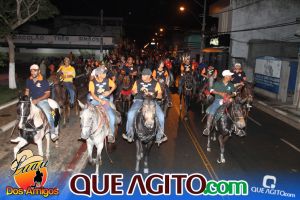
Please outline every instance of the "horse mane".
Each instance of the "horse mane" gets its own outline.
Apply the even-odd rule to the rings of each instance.
[[[135,133],[139,140],[145,143],[147,143],[154,139],[158,128],[158,124],[157,117],[154,121],[154,125],[152,129],[145,127],[144,123],[144,119],[142,113],[142,111],[143,105],[138,111],[136,116],[134,125],[135,131]],[[151,97],[147,97],[144,99],[144,103],[145,101],[149,101],[149,104],[152,100],[152,98]]]

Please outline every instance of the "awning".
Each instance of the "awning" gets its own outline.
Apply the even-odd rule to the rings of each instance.
[[[223,48],[205,48],[201,51],[205,53],[213,53],[224,52],[225,49]]]

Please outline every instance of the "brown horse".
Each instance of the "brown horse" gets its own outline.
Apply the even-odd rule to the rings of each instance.
[[[57,73],[50,75],[49,81],[52,88],[51,91],[51,98],[53,98],[59,105],[62,111],[63,121],[63,126],[65,126],[68,121],[69,123],[70,113],[70,104],[69,95],[66,88],[60,80],[59,74],[55,74]],[[77,101],[76,100],[78,96],[78,93],[74,85],[75,94],[75,98],[74,107],[76,115],[80,114],[79,113],[79,110]]]
[[[118,94],[118,96],[116,100],[119,106],[119,108],[122,114],[125,115],[130,107],[132,103],[131,93],[132,85],[132,79],[127,75],[119,75],[118,80],[118,86],[120,90]]]

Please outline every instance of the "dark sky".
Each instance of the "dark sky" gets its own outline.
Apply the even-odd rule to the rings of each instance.
[[[123,17],[125,29],[128,37],[138,40],[148,40],[162,27],[169,31],[174,31],[175,28],[183,30],[190,29],[201,29],[201,25],[195,18],[204,11],[195,1],[197,1],[201,4],[203,4],[203,0],[183,0],[179,1],[175,0],[50,0],[60,10],[61,15],[90,16],[99,16],[102,8],[104,11],[104,16],[109,17]],[[180,5],[185,5],[187,9],[191,10],[194,14],[194,17],[190,12],[180,13],[178,9]],[[208,0],[210,3],[212,0]],[[197,18],[201,21],[201,18]]]

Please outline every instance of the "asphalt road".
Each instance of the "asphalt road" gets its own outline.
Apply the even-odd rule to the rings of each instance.
[[[300,177],[300,149],[300,135],[298,131],[292,127],[259,110],[253,108],[250,113],[250,117],[247,122],[247,136],[242,138],[234,135],[226,142],[225,153],[226,163],[219,165],[216,161],[219,156],[219,146],[216,140],[212,145],[212,151],[207,153],[206,149],[207,137],[203,136],[202,132],[204,125],[199,105],[193,105],[189,113],[189,120],[185,121],[180,114],[178,95],[174,94],[173,97],[174,106],[169,111],[165,125],[165,130],[169,140],[158,147],[154,145],[151,151],[149,163],[150,173],[189,173],[196,172],[204,174],[207,178],[216,180],[227,179],[250,179],[256,177],[259,179],[265,174],[273,174],[279,176]],[[100,170],[101,173],[134,173],[135,163],[135,144],[126,142],[119,136],[116,150],[110,155],[115,164],[110,164],[105,153],[102,153],[103,163]],[[95,168],[88,163],[83,172],[89,174],[94,172]]]

